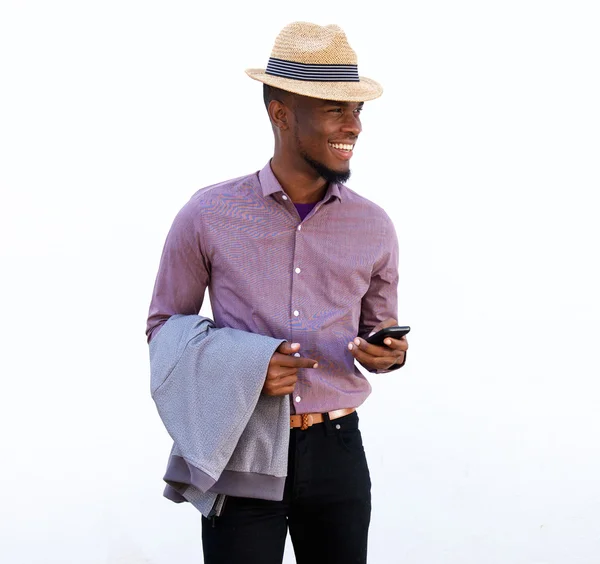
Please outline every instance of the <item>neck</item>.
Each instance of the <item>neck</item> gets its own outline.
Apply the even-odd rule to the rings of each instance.
[[[278,181],[294,203],[314,203],[322,200],[327,190],[327,182],[321,177],[306,163],[297,163],[276,154],[271,161],[271,167],[274,174]]]

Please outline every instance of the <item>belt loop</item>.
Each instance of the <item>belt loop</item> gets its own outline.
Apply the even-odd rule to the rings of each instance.
[[[323,423],[325,431],[326,436],[329,436],[333,434],[333,429],[331,421],[328,412],[324,412],[326,413],[323,413]]]

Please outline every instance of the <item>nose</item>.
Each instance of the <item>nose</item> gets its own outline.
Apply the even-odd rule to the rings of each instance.
[[[342,127],[342,131],[349,133],[357,137],[362,131],[362,127],[360,119],[360,115],[356,112],[346,112],[346,118]]]

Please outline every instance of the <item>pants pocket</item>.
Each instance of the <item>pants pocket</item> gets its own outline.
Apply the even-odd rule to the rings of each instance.
[[[347,451],[353,453],[357,453],[364,452],[362,437],[359,428],[349,428],[345,429],[342,425],[338,430],[334,424],[335,431],[338,439],[338,443]]]

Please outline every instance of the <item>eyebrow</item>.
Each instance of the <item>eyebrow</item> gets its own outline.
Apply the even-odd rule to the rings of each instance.
[[[353,104],[356,102],[346,102],[330,100],[323,100],[323,105],[327,105],[340,106],[347,107],[351,104]],[[358,105],[361,109],[364,105],[364,102],[359,102]]]

